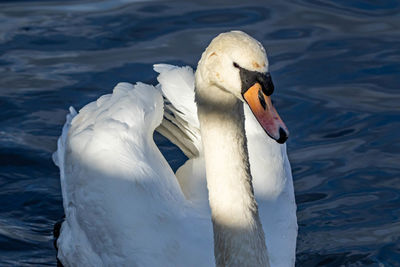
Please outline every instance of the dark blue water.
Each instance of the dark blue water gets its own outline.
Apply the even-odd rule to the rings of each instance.
[[[328,1],[322,0],[298,1],[236,1],[229,4],[196,2],[141,2],[104,0],[72,2],[53,1],[39,2],[7,1],[0,4],[0,266],[27,266],[56,265],[55,252],[52,245],[52,227],[63,214],[58,172],[51,159],[68,107],[72,105],[78,108],[108,92],[120,81],[157,82],[151,64],[161,62],[195,65],[208,42],[218,33],[233,29],[244,30],[262,42],[268,51],[272,76],[276,86],[275,103],[291,132],[287,147],[293,170],[298,212],[299,231],[297,253],[297,266],[400,266],[400,25],[400,1]],[[173,168],[182,163],[184,157],[172,146],[156,135]]]

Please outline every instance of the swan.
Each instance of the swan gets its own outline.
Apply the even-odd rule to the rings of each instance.
[[[111,94],[105,95],[83,107],[78,113],[71,107],[53,156],[54,163],[59,167],[65,217],[57,241],[57,258],[65,266],[294,266],[297,232],[296,208],[291,170],[286,151],[287,128],[272,105],[270,97],[274,89],[268,69],[268,59],[264,48],[258,41],[240,30],[218,34],[202,54],[195,75],[191,68],[160,64],[153,66],[158,73],[158,85],[119,83]],[[153,134],[156,130],[173,142],[188,156],[188,160],[174,173],[153,141]]]

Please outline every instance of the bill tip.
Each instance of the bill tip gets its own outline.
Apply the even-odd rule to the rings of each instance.
[[[288,134],[287,133],[284,129],[280,127],[279,132],[279,139],[275,140],[280,144],[281,144],[285,143],[288,138]]]

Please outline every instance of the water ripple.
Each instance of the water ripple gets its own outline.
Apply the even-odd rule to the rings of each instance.
[[[71,104],[78,108],[108,92],[120,81],[156,83],[152,64],[160,62],[195,66],[205,46],[219,32],[234,29],[244,30],[258,39],[266,46],[271,64],[270,69],[276,88],[273,98],[280,113],[291,131],[287,146],[292,165],[298,208],[299,233],[297,251],[297,266],[396,266],[400,260],[400,185],[398,181],[400,174],[399,156],[400,100],[399,86],[400,82],[400,22],[397,15],[400,10],[398,1],[357,1],[295,0],[284,2],[241,1],[221,2],[147,2],[98,0],[77,2],[44,1],[0,2],[0,184],[0,201],[7,204],[0,207],[0,266],[24,266],[55,265],[51,236],[52,226],[63,216],[58,170],[51,162],[51,154],[55,149],[67,109]],[[186,157],[160,135],[153,137],[175,171]]]

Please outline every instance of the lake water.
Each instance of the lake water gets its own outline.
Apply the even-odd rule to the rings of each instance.
[[[298,211],[299,233],[297,247],[297,266],[400,266],[400,8],[400,1],[321,0],[265,1],[232,1],[228,4],[214,1],[174,2],[103,1],[27,1],[0,1],[0,266],[47,266],[56,264],[52,238],[52,227],[63,215],[58,170],[50,160],[69,105],[79,108],[103,94],[109,93],[118,81],[156,83],[152,64],[161,62],[195,66],[203,50],[214,36],[221,32],[233,29],[243,30],[262,42],[267,49],[276,90],[274,97],[277,108],[292,133],[288,141],[288,152],[292,164]],[[185,159],[175,148],[157,135],[155,137],[175,170]]]

